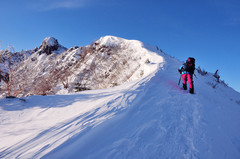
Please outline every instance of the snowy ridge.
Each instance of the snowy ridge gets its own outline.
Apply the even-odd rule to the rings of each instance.
[[[134,40],[130,40],[109,36],[105,36],[96,41],[92,44],[84,47],[73,47],[67,50],[62,47],[53,37],[45,38],[38,50],[30,56],[22,61],[16,68],[14,75],[14,79],[16,84],[15,89],[20,85],[24,86],[24,90],[17,96],[42,95],[48,95],[72,93],[76,91],[107,88],[116,86],[138,79],[147,75],[151,72],[151,63],[158,63],[163,59],[152,52],[145,49],[140,41]],[[59,55],[59,50],[65,50]]]
[[[144,65],[138,68],[146,68],[143,76],[137,79],[126,82],[118,86],[95,90],[91,90],[65,95],[37,96],[26,97],[26,102],[16,99],[4,99],[0,100],[0,137],[1,141],[0,146],[0,158],[89,158],[93,159],[98,158],[114,158],[118,159],[127,158],[194,158],[198,159],[223,158],[227,158],[236,159],[240,158],[240,94],[232,89],[220,83],[217,83],[215,78],[210,73],[203,76],[196,72],[198,78],[194,79],[196,94],[192,95],[180,88],[177,84],[179,77],[177,68],[183,63],[156,49],[144,46],[141,42],[125,41],[121,48],[128,48],[126,54],[130,52],[132,56],[137,56],[137,51],[142,51],[139,53],[147,58],[141,59]],[[117,43],[122,44],[121,39],[102,38],[102,45],[97,43],[94,44],[95,49],[106,53],[106,46],[114,44],[112,40]],[[72,52],[78,52],[80,57],[83,52],[77,48],[72,48],[70,58],[74,53]],[[150,62],[145,62],[148,57]],[[158,59],[154,61],[151,57]]]

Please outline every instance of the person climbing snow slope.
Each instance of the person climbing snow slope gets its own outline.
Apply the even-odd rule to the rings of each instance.
[[[193,57],[189,57],[185,63],[181,66],[180,66],[178,70],[181,75],[182,75],[183,89],[186,90],[187,90],[187,80],[189,84],[189,93],[193,94],[194,92],[193,76],[195,68],[195,59]]]

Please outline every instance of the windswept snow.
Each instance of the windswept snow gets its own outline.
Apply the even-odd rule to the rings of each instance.
[[[146,56],[155,57],[156,61],[148,63],[144,63],[145,75],[118,86],[99,90],[92,90],[74,94],[45,96],[33,96],[25,98],[27,102],[17,99],[4,99],[0,100],[0,158],[89,158],[93,159],[98,158],[120,159],[125,158],[153,159],[164,158],[195,158],[199,159],[226,158],[236,159],[240,158],[240,94],[236,92],[232,89],[221,84],[216,84],[211,74],[202,76],[196,72],[198,79],[194,78],[196,94],[192,95],[180,88],[177,84],[179,77],[177,69],[182,63],[174,58],[152,48],[146,47],[139,42],[129,41],[129,48],[132,47],[133,53],[141,49]],[[121,38],[110,37],[99,39],[106,45],[110,45],[117,41],[122,44]],[[158,52],[157,56],[154,52]]]

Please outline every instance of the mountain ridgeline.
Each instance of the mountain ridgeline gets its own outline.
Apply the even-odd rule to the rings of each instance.
[[[46,37],[40,46],[41,47],[30,50],[18,52],[14,52],[9,50],[0,51],[0,68],[3,73],[10,73],[10,86],[1,81],[1,96],[7,96],[7,88],[10,92],[10,95],[20,96],[40,95],[63,94],[92,89],[99,89],[117,86],[122,84],[142,77],[146,75],[147,64],[156,61],[158,58],[149,55],[141,42],[134,40],[127,40],[111,36],[105,36],[94,42],[90,45],[83,47],[78,47],[76,46],[68,49],[58,43],[56,39],[52,37]]]

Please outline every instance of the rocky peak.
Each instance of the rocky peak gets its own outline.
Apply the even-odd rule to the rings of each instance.
[[[48,37],[46,38],[45,38],[39,48],[39,54],[46,53],[48,55],[52,53],[53,51],[59,53],[60,49],[61,51],[60,53],[68,49],[66,49],[66,48],[62,46],[58,43],[57,39],[56,39],[52,37]]]

